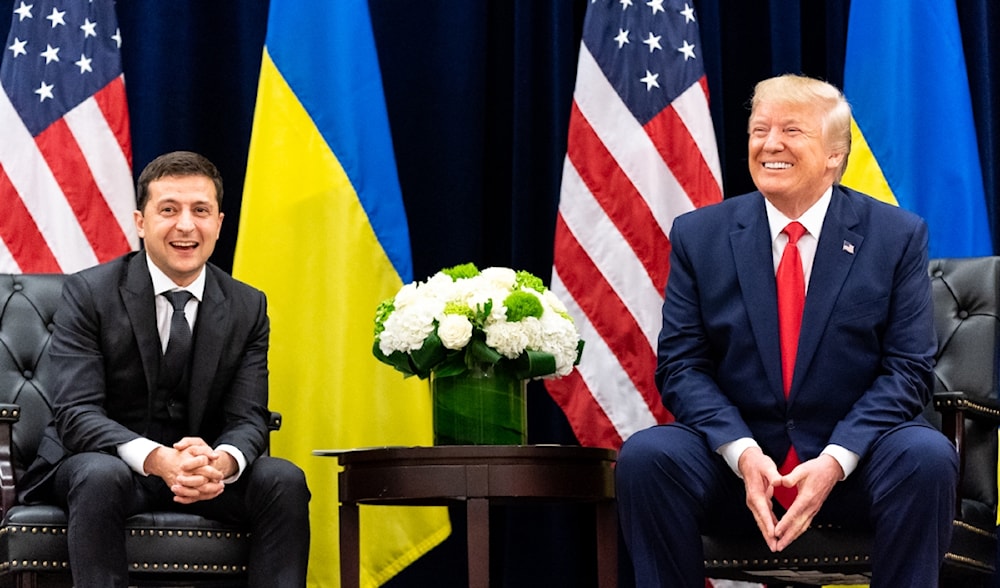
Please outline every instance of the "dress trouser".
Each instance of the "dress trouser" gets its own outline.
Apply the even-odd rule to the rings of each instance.
[[[308,512],[309,493],[303,472],[291,462],[278,458],[260,457],[215,499],[188,505],[172,502],[173,495],[163,481],[155,476],[145,477],[135,474],[119,457],[100,453],[80,453],[65,459],[58,467],[52,479],[52,498],[68,510],[68,542],[71,567],[75,588],[104,588],[129,586],[125,542],[125,520],[134,513],[156,510],[187,512],[222,521],[247,523],[251,531],[251,544],[248,573],[250,587],[271,588],[276,587],[305,587],[310,535]]]
[[[634,566],[637,587],[704,588],[704,569],[701,530],[717,529],[755,532],[756,526],[745,504],[744,484],[696,432],[682,425],[671,424],[638,431],[623,444],[616,465],[616,488],[622,531]],[[957,454],[950,442],[936,430],[924,424],[908,423],[886,433],[848,479],[837,484],[814,522],[857,523],[874,529],[872,587],[937,587],[940,565],[950,542],[958,471]]]

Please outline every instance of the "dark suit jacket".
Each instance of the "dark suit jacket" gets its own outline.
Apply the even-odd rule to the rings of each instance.
[[[69,276],[64,284],[62,305],[55,315],[55,326],[50,349],[54,422],[47,430],[39,446],[38,456],[19,484],[22,502],[31,502],[33,492],[63,458],[76,452],[101,452],[116,454],[116,447],[143,435],[149,425],[151,392],[156,388],[162,347],[156,327],[154,293],[144,251],[139,251]],[[188,435],[201,437],[212,446],[225,443],[239,448],[250,464],[266,450],[268,414],[267,361],[269,330],[265,295],[210,264],[206,268],[206,284],[193,335],[193,359],[188,407]]]
[[[774,267],[764,197],[757,191],[678,217],[671,231],[672,254],[659,344],[656,380],[666,405],[678,421],[704,434],[712,450],[741,437],[752,437],[780,464],[792,441],[803,461],[817,456],[828,443],[838,444],[863,457],[882,433],[904,422],[918,419],[931,394],[933,357],[936,348],[927,260],[927,228],[918,216],[836,185],[821,233],[809,283],[792,386],[787,403],[782,388]]]

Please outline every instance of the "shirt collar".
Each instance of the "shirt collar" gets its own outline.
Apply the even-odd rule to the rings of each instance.
[[[764,198],[772,243],[787,225],[794,220],[801,223],[809,234],[818,240],[827,211],[832,198],[832,185],[823,194],[818,201],[797,219],[790,219],[781,212],[769,201]]]
[[[197,301],[202,301],[206,277],[204,265],[195,280],[189,285],[185,287],[180,287],[162,272],[150,259],[146,254],[146,260],[152,281],[154,293],[158,295],[171,290],[185,290],[191,292]]]

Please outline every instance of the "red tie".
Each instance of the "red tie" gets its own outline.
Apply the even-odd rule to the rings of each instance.
[[[784,395],[787,399],[790,391],[794,369],[805,296],[805,284],[802,264],[797,242],[805,232],[805,228],[799,223],[793,221],[787,225],[783,231],[789,238],[779,263],[776,275],[780,345]],[[780,504],[786,508],[793,502],[797,492],[796,488],[777,487],[773,494]],[[790,447],[784,462],[779,468],[779,473],[785,475],[800,463],[794,447]]]

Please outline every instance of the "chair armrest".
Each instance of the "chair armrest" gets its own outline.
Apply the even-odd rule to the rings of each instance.
[[[0,404],[0,518],[2,518],[15,503],[16,499],[15,479],[13,462],[12,443],[12,427],[20,418],[20,408],[17,404]]]
[[[965,429],[965,419],[970,418],[994,426],[1000,426],[1000,410],[996,402],[986,401],[971,396],[961,391],[934,392],[933,399],[933,406],[942,416],[941,430],[953,443],[961,456],[963,452]]]
[[[1000,407],[997,403],[974,398],[963,392],[958,391],[937,392],[933,396],[933,407],[946,418],[958,414],[964,418],[968,418],[1000,425]]]
[[[965,479],[969,452],[966,448],[967,420],[971,421],[981,435],[983,430],[995,432],[1000,423],[1000,409],[994,401],[973,397],[966,393],[958,391],[937,392],[933,396],[933,406],[941,415],[941,431],[955,446],[959,459],[959,480]],[[962,514],[963,492],[960,488],[956,496],[956,517],[961,518]],[[991,462],[991,478],[996,481],[996,459],[995,452]]]

